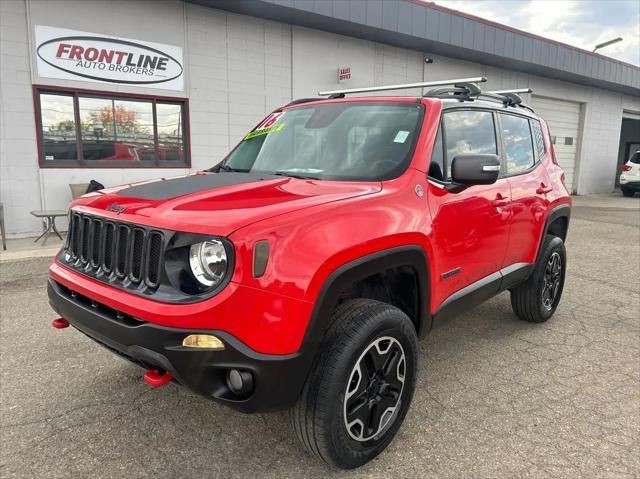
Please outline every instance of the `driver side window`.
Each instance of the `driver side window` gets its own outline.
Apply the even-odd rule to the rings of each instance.
[[[453,110],[443,114],[441,123],[433,150],[429,172],[431,178],[441,181],[450,179],[451,163],[456,156],[464,154],[497,154],[497,144],[493,113],[489,111],[477,110]],[[438,176],[440,170],[442,178]]]

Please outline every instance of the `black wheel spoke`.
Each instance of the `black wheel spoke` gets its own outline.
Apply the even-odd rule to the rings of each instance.
[[[400,395],[400,391],[393,390],[388,390],[383,394],[382,394],[380,398],[379,402],[384,412],[389,408],[395,407],[397,405]]]
[[[352,401],[348,402],[346,413],[347,424],[351,423],[355,420],[360,420],[363,424],[365,428],[368,427],[369,413],[370,415],[369,406],[369,402],[365,394],[361,396]]]
[[[374,348],[370,348],[364,358],[367,363],[368,370],[374,373],[378,371],[383,368],[384,364],[384,358],[380,355],[375,347]]]
[[[346,395],[350,401],[362,394],[366,389],[368,382],[368,377],[363,371],[362,365],[361,363],[359,371],[356,369],[352,372],[351,379],[347,391]]]
[[[393,345],[390,351],[386,355],[382,372],[386,379],[390,374],[395,375],[398,363],[402,357],[402,353],[397,346]]]
[[[368,424],[367,431],[368,435],[374,435],[379,431],[380,421],[384,412],[383,408],[379,401],[374,401],[370,410],[369,422]]]

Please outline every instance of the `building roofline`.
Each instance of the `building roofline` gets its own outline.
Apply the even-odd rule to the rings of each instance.
[[[436,10],[465,18],[499,28],[523,35],[534,39],[544,41],[559,46],[575,50],[582,53],[590,55],[594,57],[614,62],[640,70],[640,66],[605,55],[599,54],[576,46],[535,34],[504,24],[458,10],[443,6],[431,1],[421,0],[406,0],[422,7],[430,8]]]
[[[486,65],[640,97],[640,68],[612,58],[597,54],[494,22],[424,1],[412,0],[353,0],[347,1],[303,0],[184,0],[196,4],[270,20],[413,50],[467,61],[480,65]]]

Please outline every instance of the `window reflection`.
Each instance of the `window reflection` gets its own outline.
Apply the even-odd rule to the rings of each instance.
[[[534,139],[536,146],[538,157],[538,159],[542,159],[546,154],[543,135],[541,126],[539,121],[535,120],[531,120],[531,124],[534,136]]]
[[[140,161],[139,152],[149,148],[153,151],[154,143],[152,102],[129,101],[84,97],[80,97],[79,102],[83,159],[89,161],[103,160],[126,161]]]
[[[439,127],[435,141],[433,146],[431,160],[428,175],[432,178],[442,181],[447,177],[445,164],[444,163],[442,132],[442,127]]]
[[[177,167],[186,165],[188,161],[185,145],[186,119],[186,105],[178,100],[167,101],[146,97],[135,98],[88,94],[83,92],[42,90],[37,92],[36,105],[41,127],[39,139],[42,166],[54,166],[61,161],[66,161],[68,165],[100,167],[110,164],[122,167],[142,167],[158,165]]]
[[[491,112],[483,111],[455,111],[444,114],[446,150],[446,169],[449,170],[452,162],[456,156],[464,154],[497,154],[497,150],[493,116]]]
[[[160,161],[183,161],[184,142],[183,135],[184,126],[182,122],[182,105],[177,104],[157,103],[156,108],[158,136],[158,153]]]
[[[501,119],[508,173],[516,173],[524,171],[532,167],[535,163],[533,149],[533,143],[528,119],[518,116],[501,114]]]
[[[73,97],[71,96],[52,94],[42,94],[40,98],[44,161],[69,160],[77,160],[76,132],[76,125],[74,113]]]

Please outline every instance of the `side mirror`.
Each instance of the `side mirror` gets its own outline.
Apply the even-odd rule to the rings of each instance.
[[[495,183],[500,173],[500,161],[496,154],[466,154],[457,156],[453,159],[451,169],[452,177],[452,181],[456,184],[468,186],[475,185],[486,185]]]

